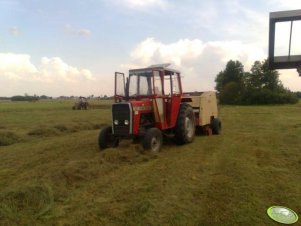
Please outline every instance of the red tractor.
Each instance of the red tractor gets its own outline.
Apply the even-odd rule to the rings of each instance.
[[[115,72],[115,102],[112,106],[112,126],[105,127],[100,132],[98,141],[100,149],[104,149],[110,147],[117,147],[120,139],[127,138],[134,139],[143,138],[143,146],[145,150],[160,151],[163,141],[163,135],[173,136],[177,144],[185,144],[193,141],[196,127],[200,127],[209,133],[219,134],[222,125],[217,117],[217,110],[216,97],[214,92],[207,92],[196,96],[192,94],[184,94],[182,88],[180,72],[176,70],[168,68],[168,65],[154,65],[147,68],[130,70],[126,84],[125,78],[123,73]]]

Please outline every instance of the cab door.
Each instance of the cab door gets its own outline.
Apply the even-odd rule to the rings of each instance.
[[[182,93],[181,89],[180,74],[176,72],[168,71],[164,76],[164,86],[165,106],[165,110],[166,124],[167,128],[174,128],[176,124],[177,119],[180,105],[181,103],[181,99]]]
[[[168,122],[169,127],[172,128],[176,126],[176,124],[180,107],[182,94],[182,89],[181,84],[180,73],[177,73],[175,72],[170,75],[171,95],[170,103],[167,116],[165,116],[169,119]]]
[[[154,70],[153,73],[153,87],[154,101],[153,103],[155,119],[157,127],[164,129],[166,126],[165,110],[165,106],[164,104],[165,102],[163,93],[162,78],[160,74],[160,71]]]
[[[124,74],[125,73],[115,72],[115,89],[114,96],[115,102],[121,102],[125,97],[125,79]]]

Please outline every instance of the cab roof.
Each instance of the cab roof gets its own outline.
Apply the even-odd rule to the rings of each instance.
[[[171,65],[169,63],[167,64],[162,64],[152,65],[146,68],[132,69],[129,70],[129,73],[142,72],[152,72],[154,70],[165,71],[168,72],[164,74],[169,74],[170,72],[179,73],[180,75],[180,71],[176,70],[177,69],[167,68]]]

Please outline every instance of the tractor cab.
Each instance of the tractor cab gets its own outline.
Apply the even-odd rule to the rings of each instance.
[[[172,95],[182,95],[180,76],[180,72],[176,70],[168,68],[166,67],[170,64],[163,64],[161,65],[153,65],[147,68],[129,70],[129,76],[125,82],[124,73],[116,72],[115,75],[115,102],[119,102],[126,99],[143,99],[143,97],[160,96],[164,96],[169,97]]]
[[[176,122],[177,114],[181,101],[182,92],[180,72],[176,70],[168,68],[169,64],[163,64],[159,65],[153,65],[147,68],[129,70],[129,77],[125,80],[124,73],[115,72],[115,102],[118,103],[126,102],[130,103],[134,110],[135,115],[140,115],[140,113],[137,109],[145,110],[147,109],[151,111],[157,128],[166,129],[174,127]]]

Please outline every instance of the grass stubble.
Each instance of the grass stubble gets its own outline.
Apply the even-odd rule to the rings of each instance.
[[[110,102],[102,103],[105,108],[83,111],[71,111],[72,103],[67,101],[45,101],[33,103],[0,103],[0,156],[0,225],[159,225],[193,225],[208,226],[237,225],[279,225],[267,217],[266,210],[271,205],[284,205],[301,214],[301,104],[278,106],[221,106],[220,115],[223,125],[222,135],[216,136],[197,136],[192,144],[177,146],[167,139],[161,152],[157,153],[144,152],[140,144],[123,141],[117,149],[110,149],[100,152],[97,146],[97,136],[102,125],[111,123]]]

